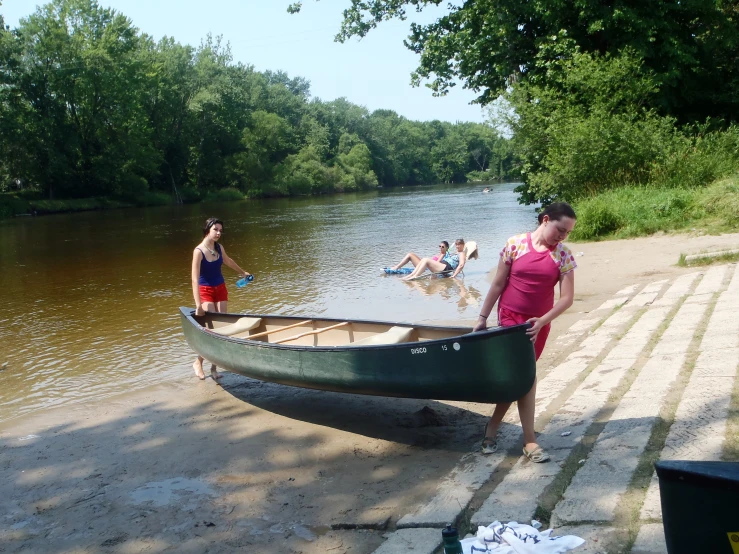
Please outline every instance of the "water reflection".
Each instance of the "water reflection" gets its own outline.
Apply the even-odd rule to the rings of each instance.
[[[190,277],[191,251],[200,240],[204,219],[215,214],[226,222],[223,243],[232,257],[257,278],[242,290],[234,286],[237,275],[225,267],[230,311],[422,322],[474,319],[489,285],[489,271],[496,266],[498,254],[508,236],[535,227],[534,209],[517,203],[513,184],[493,185],[489,194],[481,195],[478,185],[420,187],[331,196],[94,212],[12,220],[0,223],[0,284],[6,308],[0,316],[0,367],[7,366],[0,374],[0,419],[7,419],[41,407],[140,388],[155,380],[191,375],[191,356],[180,331],[177,307],[192,304]],[[468,261],[463,279],[424,280],[407,283],[395,277],[385,277],[379,268],[396,263],[407,252],[437,252],[440,237],[450,241],[458,237],[477,242],[481,259]],[[438,218],[440,204],[454,217]]]
[[[401,281],[406,285],[415,289],[425,296],[438,296],[448,302],[455,302],[457,306],[459,314],[464,315],[468,308],[477,309],[484,299],[484,295],[488,291],[481,293],[478,289],[471,285],[467,286],[462,279],[454,278],[432,276],[427,278],[408,281]]]

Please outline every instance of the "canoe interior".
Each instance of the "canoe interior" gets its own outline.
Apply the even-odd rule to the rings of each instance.
[[[454,337],[471,332],[470,327],[451,327],[354,321],[331,319],[313,319],[297,317],[263,316],[241,316],[234,314],[207,313],[204,317],[193,317],[200,325],[217,333],[234,325],[242,317],[251,318],[256,325],[249,329],[234,333],[227,333],[230,338],[251,340],[267,343],[276,343],[288,346],[321,347],[334,347],[349,346],[355,343],[359,346],[368,344],[368,340],[376,342],[370,344],[391,344],[421,342]],[[336,327],[325,331],[321,329]]]

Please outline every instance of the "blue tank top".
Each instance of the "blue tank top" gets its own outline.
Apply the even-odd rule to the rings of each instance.
[[[223,259],[220,245],[215,242],[215,247],[219,257],[214,261],[208,261],[204,252],[200,266],[199,285],[204,286],[208,286],[215,287],[225,282],[224,278],[222,274],[221,267],[223,263]]]
[[[440,261],[448,263],[451,267],[452,269],[456,269],[458,267],[459,263],[459,255],[457,254],[451,255],[447,252],[443,259]]]

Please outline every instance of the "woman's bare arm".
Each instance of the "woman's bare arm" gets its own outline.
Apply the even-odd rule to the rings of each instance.
[[[199,292],[199,285],[200,267],[203,254],[199,248],[196,248],[193,253],[193,257],[191,269],[191,273],[192,287],[196,310],[196,315],[203,315],[202,305]]]
[[[527,332],[533,341],[543,327],[550,323],[570,307],[574,300],[574,271],[571,271],[560,278],[560,297],[551,310],[539,318],[532,318],[526,321],[531,322],[532,326]]]
[[[460,252],[459,255],[459,263],[456,269],[452,275],[451,277],[455,277],[461,272],[465,265],[466,261],[466,256],[464,252]]]
[[[223,258],[224,263],[229,267],[241,275],[241,276],[245,277],[250,274],[245,271],[231,258],[227,255],[225,250],[221,244],[221,250]]]
[[[493,308],[506,286],[510,272],[510,265],[507,265],[502,258],[499,262],[494,280],[483,303],[478,321],[472,331],[478,331],[487,327],[487,320]]]

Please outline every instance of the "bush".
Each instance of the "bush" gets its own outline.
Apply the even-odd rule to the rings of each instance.
[[[17,214],[26,213],[30,211],[29,205],[27,201],[19,197],[19,195],[11,193],[0,193],[0,219],[13,217]]]
[[[704,214],[713,220],[712,223],[720,229],[732,229],[739,225],[739,176],[735,176],[716,182],[711,186],[698,192],[697,198],[695,204]]]
[[[154,191],[149,191],[137,200],[136,204],[140,206],[159,206],[168,205],[173,203],[173,199],[171,195],[167,193]]]
[[[705,189],[669,188],[656,188],[645,186],[628,186],[603,193],[597,197],[579,201],[573,204],[579,219],[571,236],[573,240],[590,240],[604,237],[623,238],[647,235],[659,231],[679,230],[689,226],[704,226],[704,211],[698,203],[698,199]]]
[[[141,201],[149,191],[149,186],[147,180],[140,176],[130,173],[124,174],[115,188],[115,195],[124,200],[137,204],[141,202]]]
[[[179,189],[180,196],[182,199],[183,203],[187,204],[200,202],[202,200],[202,196],[201,192],[197,189],[190,186],[186,186]]]
[[[589,240],[613,233],[624,226],[625,222],[621,215],[611,206],[599,198],[595,198],[577,205],[576,207],[577,221],[576,227],[571,235],[572,240]]]
[[[237,189],[231,187],[208,192],[204,199],[205,202],[226,202],[241,201],[245,199],[245,197],[243,193]]]
[[[510,121],[515,133],[513,142],[516,153],[523,162],[524,184],[517,188],[523,202],[576,201],[603,194],[607,191],[625,186],[648,185],[656,189],[704,187],[739,170],[739,127],[732,126],[716,132],[717,122],[708,121],[703,125],[678,128],[675,119],[661,116],[648,107],[650,96],[658,90],[658,84],[634,52],[624,51],[617,56],[582,54],[575,50],[552,64],[546,81],[524,80],[512,88],[508,96],[516,112]],[[684,207],[673,203],[659,208],[668,211],[681,211]]]
[[[654,164],[650,177],[650,182],[667,187],[699,187],[706,186],[716,180],[729,176],[739,168],[739,128],[732,126],[724,131],[719,131],[701,134],[699,129],[686,129],[687,136],[679,148]]]

